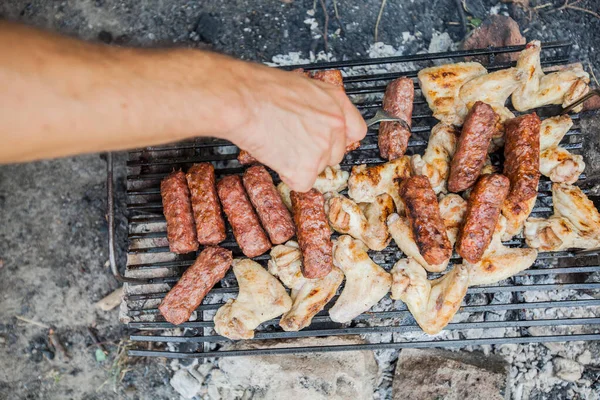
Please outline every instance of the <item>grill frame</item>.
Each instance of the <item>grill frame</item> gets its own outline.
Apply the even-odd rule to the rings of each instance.
[[[137,173],[127,175],[128,220],[128,261],[125,275],[121,274],[116,261],[115,252],[113,154],[107,154],[107,193],[110,267],[115,277],[133,291],[125,296],[123,308],[129,328],[139,329],[142,333],[150,331],[163,331],[162,335],[130,335],[133,342],[195,344],[204,345],[195,352],[135,349],[128,352],[133,356],[154,356],[174,358],[198,358],[269,354],[437,347],[458,347],[515,343],[536,343],[581,340],[600,340],[600,318],[594,317],[543,319],[520,319],[527,310],[578,307],[600,307],[600,299],[586,299],[531,302],[523,302],[523,293],[573,290],[600,293],[600,281],[567,283],[501,284],[469,288],[468,295],[490,295],[486,305],[463,305],[459,313],[513,312],[516,319],[508,320],[450,323],[445,332],[481,329],[505,328],[519,330],[519,336],[454,339],[426,336],[426,340],[410,341],[396,341],[395,335],[420,331],[404,305],[392,311],[367,312],[359,317],[348,327],[329,321],[326,312],[333,302],[315,317],[311,326],[299,332],[286,332],[272,328],[276,320],[267,322],[257,329],[256,339],[287,339],[291,338],[354,335],[390,334],[391,340],[377,343],[307,347],[286,347],[244,350],[234,349],[214,351],[214,344],[221,345],[230,341],[219,336],[205,334],[212,326],[212,319],[204,314],[216,310],[221,304],[202,304],[197,310],[199,321],[185,323],[179,326],[196,336],[167,336],[164,331],[175,327],[167,322],[135,320],[141,318],[161,317],[156,308],[146,308],[147,303],[155,303],[166,294],[165,290],[146,294],[137,294],[134,288],[149,285],[172,284],[177,281],[182,269],[192,264],[194,258],[184,256],[171,260],[130,265],[129,259],[167,253],[168,246],[132,247],[132,243],[166,240],[166,232],[137,232],[133,227],[145,224],[164,224],[160,201],[139,203],[140,200],[161,196],[156,185],[167,172],[144,171],[171,165],[183,166],[196,162],[210,161],[217,164],[233,160],[237,154],[236,147],[227,141],[218,139],[203,139],[162,146],[149,147],[130,151],[127,168]],[[488,71],[506,68],[508,64],[493,65],[495,55],[521,51],[525,45],[506,47],[314,64],[282,67],[282,69],[303,68],[309,70],[336,68],[357,68],[374,65],[432,61],[451,58],[455,63],[465,57],[490,56]],[[600,271],[600,265],[584,265],[591,255],[579,256],[572,252],[540,253],[533,268],[519,273],[516,277],[552,276],[560,274],[592,274]],[[361,87],[373,82],[386,82],[401,76],[415,77],[419,69],[411,71],[345,76],[344,81],[348,95],[361,97],[382,93],[385,87],[380,85]],[[371,128],[361,148],[347,157],[343,166],[382,162],[377,153],[376,130]],[[430,114],[417,112],[409,149],[424,148],[428,140],[422,138],[435,124]],[[563,41],[543,44],[541,49],[563,54],[544,59],[542,65],[551,66],[569,63],[572,43]],[[593,333],[557,334],[539,336],[527,335],[527,327],[564,327],[576,326],[598,326]],[[575,125],[563,140],[563,146],[576,151],[582,148],[581,135],[577,115],[572,115]],[[541,193],[534,212],[544,214],[552,211],[548,181],[540,183]],[[144,154],[194,151],[193,155],[180,158],[144,159]],[[397,249],[393,243],[382,252],[387,270],[398,258]],[[504,292],[513,293],[510,303],[493,304],[492,294]],[[558,259],[575,260],[575,266],[559,267],[549,266],[545,260]],[[180,271],[174,276],[142,278],[129,275],[148,275],[153,271]],[[214,295],[219,296],[237,292],[237,287],[215,287],[207,297]],[[380,106],[380,101],[370,100],[357,105],[368,117],[370,110]],[[245,167],[216,168],[217,176],[241,172]],[[228,238],[223,246],[239,251],[231,242],[231,232],[228,226]],[[422,108],[429,110],[425,102],[415,96],[417,109]],[[400,325],[385,325],[392,317],[402,320]],[[552,113],[552,106],[539,109],[541,115]],[[264,265],[269,255],[254,258]],[[509,245],[519,245],[519,240],[512,240]],[[373,326],[356,326],[379,321]],[[129,182],[137,182],[134,188],[130,188]],[[217,154],[207,155],[214,150]],[[131,306],[140,303],[140,307]]]

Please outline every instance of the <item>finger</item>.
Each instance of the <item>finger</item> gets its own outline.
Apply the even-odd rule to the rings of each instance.
[[[347,144],[358,141],[362,140],[366,135],[367,131],[367,127],[363,117],[356,107],[355,107],[347,97],[348,96],[344,96],[345,98],[341,104],[344,114],[345,118],[346,132],[345,131]]]
[[[339,164],[342,160],[345,154],[346,144],[345,124],[341,124],[333,128],[331,134],[331,142],[332,142],[328,161],[327,165],[329,166]]]
[[[290,178],[285,175],[279,174],[281,180],[294,191],[303,193],[309,191],[313,186],[316,180],[316,176],[311,179],[311,175],[305,174],[293,174],[294,178]]]

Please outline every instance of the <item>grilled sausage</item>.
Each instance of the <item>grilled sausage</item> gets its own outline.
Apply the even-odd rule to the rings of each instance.
[[[218,195],[223,206],[224,211],[231,226],[236,240],[240,247],[244,255],[250,258],[259,256],[270,249],[271,245],[247,196],[240,177],[236,175],[231,175],[223,178],[218,182],[217,187]]]
[[[540,177],[539,167],[540,147],[540,132],[541,122],[538,116],[534,113],[507,120],[505,124],[504,173],[510,180],[511,186],[506,202],[505,206],[521,208],[518,204],[531,199],[537,195],[537,189]]]
[[[295,229],[291,215],[286,207],[273,183],[274,182],[264,166],[254,166],[247,169],[243,176],[243,183],[249,198],[257,213],[264,228],[273,244],[281,244],[292,238],[295,234]]]
[[[393,81],[387,86],[383,100],[383,109],[394,117],[402,118],[410,128],[412,121],[413,104],[414,94],[414,84],[411,78],[402,77]],[[398,122],[381,122],[379,129],[378,144],[381,157],[388,160],[393,160],[402,156],[406,151],[411,132]]]
[[[197,237],[189,191],[185,175],[182,171],[174,171],[162,180],[160,187],[164,214],[167,222],[167,235],[170,251],[179,254],[183,254],[195,251],[199,248]]]
[[[242,165],[260,164],[259,163],[259,161],[253,157],[250,153],[244,150],[240,150],[240,152],[237,157],[238,162]]]
[[[324,209],[325,200],[323,194],[314,188],[305,193],[291,191],[291,199],[294,219],[297,229],[297,235],[298,241],[303,257],[302,272],[304,276],[309,279],[321,278],[329,274],[333,267],[331,232],[327,220]]]
[[[198,242],[203,245],[215,245],[226,239],[225,225],[215,186],[215,177],[214,168],[211,163],[200,163],[192,166],[186,175],[188,185],[191,195],[192,204],[196,226]]]
[[[501,208],[508,194],[510,183],[509,179],[503,175],[497,174],[488,174],[480,177],[473,188],[469,197],[464,223],[460,233],[457,245],[457,253],[467,261],[473,264],[479,262],[491,241],[500,215]]]
[[[460,135],[458,139],[457,148],[451,163],[448,181],[448,189],[452,192],[458,192],[466,190],[474,184],[479,176],[484,165],[490,144],[493,137],[498,135],[498,127],[499,117],[489,105],[478,100],[470,110],[466,118]]]
[[[427,263],[434,265],[441,264],[450,259],[452,252],[452,246],[448,238],[445,225],[440,213],[439,205],[435,194],[427,177],[422,175],[415,176],[402,180],[399,185],[399,194],[405,206],[407,217],[416,243],[421,254]]]
[[[180,324],[187,321],[193,312],[200,304],[206,295],[212,288],[215,284],[223,278],[233,262],[232,252],[223,248],[210,246],[204,249],[200,254],[192,266],[189,267],[177,283],[167,294],[159,306],[159,310],[166,320],[176,325]]]

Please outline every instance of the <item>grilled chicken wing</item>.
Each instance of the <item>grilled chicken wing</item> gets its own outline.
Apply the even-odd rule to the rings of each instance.
[[[404,302],[423,331],[431,335],[439,333],[451,320],[458,310],[467,290],[469,282],[469,276],[467,268],[462,265],[457,265],[450,271],[440,278],[431,281],[427,279],[427,274],[421,265],[411,258],[406,258],[398,261],[394,266],[391,272],[393,278],[391,298]]]
[[[573,125],[571,118],[567,114],[546,119],[542,122],[540,132],[540,172],[545,176],[549,177],[553,182],[566,183],[572,184],[577,181],[579,177],[585,168],[585,163],[582,156],[570,153],[569,151],[559,146],[560,141]]]
[[[504,235],[507,225],[507,221],[505,217],[501,215],[499,219],[491,242],[479,263],[471,264],[465,261],[464,264],[469,269],[469,286],[496,283],[530,267],[534,262],[537,256],[537,250],[529,248],[512,248],[504,246],[502,242],[502,236]]]
[[[459,92],[462,86],[470,80],[483,75],[487,73],[486,69],[480,64],[475,62],[462,62],[464,63],[449,64],[422,69],[418,74],[419,81],[421,90],[433,112],[433,116],[437,119],[447,124],[462,125],[468,111],[466,105],[459,97]]]
[[[313,187],[324,194],[330,192],[339,192],[345,189],[347,185],[349,174],[348,172],[342,170],[339,164],[335,166],[328,166],[318,175]],[[284,203],[289,210],[292,210],[290,194],[292,190],[284,183],[282,182],[278,184],[277,189]]]
[[[458,133],[452,126],[443,123],[439,123],[432,128],[427,147],[423,156],[417,154],[412,156],[411,165],[413,175],[425,175],[429,180],[433,189],[436,194],[447,193],[447,183],[451,160],[455,152],[456,148]]]
[[[570,248],[593,248],[600,247],[600,213],[595,207],[593,203],[578,187],[562,183],[554,183],[552,187],[554,211],[554,215],[547,219],[541,218],[529,218],[525,224],[524,234],[528,245],[541,251],[558,251]]]
[[[561,104],[564,108],[588,92],[589,76],[580,65],[573,65],[556,72],[544,74],[540,61],[541,43],[536,40],[527,44],[526,48],[522,51],[517,62],[517,68],[524,73],[525,77],[521,85],[512,93],[512,104],[517,111],[524,111],[550,104]],[[580,112],[583,106],[578,106],[575,112]]]
[[[281,283],[259,264],[249,259],[238,260],[233,261],[233,270],[239,285],[239,294],[235,300],[229,300],[222,307],[218,309],[214,318],[215,331],[219,334],[233,340],[244,339],[250,339],[254,337],[254,329],[262,323],[289,311],[292,306],[292,300]]]
[[[302,274],[301,267],[302,261],[300,252],[297,242],[289,241],[284,245],[278,245],[271,250],[271,258],[268,263],[269,272],[280,279],[287,288],[291,289],[291,298],[293,302],[291,309],[283,315],[279,324],[286,331],[298,331],[310,325],[313,317],[324,308],[327,303],[332,299],[344,278],[342,271],[335,266],[325,278],[315,279],[307,279]]]
[[[394,206],[393,199],[387,193],[383,193],[375,198],[374,203],[363,203],[357,204],[353,201],[341,195],[332,196],[327,203],[327,212],[329,223],[334,230],[340,233],[349,235],[364,242],[369,249],[379,251],[385,249],[389,243],[391,239],[386,222],[389,215],[394,212]]]
[[[398,192],[398,186],[395,180],[401,178],[405,178],[410,177],[410,156],[404,156],[386,163],[373,166],[368,166],[365,164],[353,167],[348,182],[348,194],[351,199],[358,203],[367,202],[367,203],[374,202],[377,196],[383,193],[389,194],[393,199],[399,213],[403,212],[403,205]]]
[[[349,236],[344,235],[339,237],[334,247],[334,264],[342,270],[346,278],[346,282],[341,294],[335,304],[329,311],[332,321],[342,323],[351,321],[355,317],[368,310],[387,294],[392,282],[392,276],[368,257],[364,244],[360,240],[356,240]]]
[[[409,257],[412,258],[430,272],[441,272],[445,270],[448,264],[448,261],[438,265],[431,265],[427,263],[420,253],[409,224],[408,219],[397,214],[391,214],[387,221],[390,234],[402,252]],[[454,247],[467,207],[467,202],[461,197],[455,194],[449,194],[442,199],[439,203],[440,213],[444,222],[449,241]]]
[[[500,123],[508,119],[514,118],[514,114],[505,106],[507,100],[513,92],[520,85],[522,80],[525,76],[522,71],[516,68],[509,68],[490,73],[471,79],[462,86],[459,93],[460,100],[466,104],[467,109],[470,109],[478,100],[490,105],[493,109],[500,117]]]

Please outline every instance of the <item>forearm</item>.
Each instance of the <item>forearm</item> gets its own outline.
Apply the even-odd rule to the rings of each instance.
[[[231,138],[230,131],[245,120],[244,90],[232,81],[260,67],[211,53],[192,50],[157,50],[125,49],[87,43],[8,23],[0,23],[0,86],[4,92],[0,96],[0,135],[3,145],[0,149],[0,162],[17,162],[89,152],[124,149],[170,142],[190,137],[207,135]]]

